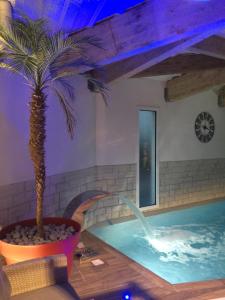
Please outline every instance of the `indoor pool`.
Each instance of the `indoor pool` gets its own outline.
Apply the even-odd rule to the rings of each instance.
[[[149,237],[145,236],[143,229],[138,220],[133,220],[111,225],[91,228],[90,232],[121,252],[145,267],[171,283],[178,283],[225,278],[225,201],[221,201],[204,205],[176,211],[169,212],[154,216],[146,217],[151,229]]]

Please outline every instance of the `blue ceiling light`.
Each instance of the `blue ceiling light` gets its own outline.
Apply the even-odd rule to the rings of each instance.
[[[125,292],[123,295],[123,300],[131,300],[131,293],[129,292]]]

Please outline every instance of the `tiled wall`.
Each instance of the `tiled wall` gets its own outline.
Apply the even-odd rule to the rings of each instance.
[[[208,160],[196,160],[188,161],[166,162],[160,162],[159,167],[159,206],[155,209],[182,205],[187,203],[196,202],[217,198],[221,198],[225,197],[225,159],[210,159]],[[86,215],[86,225],[87,227],[93,224],[107,219],[116,218],[129,215],[130,211],[119,199],[121,195],[125,195],[134,201],[136,200],[136,164],[133,165],[107,166],[97,167],[97,183],[99,188],[107,188],[107,190],[113,192],[112,198],[104,200],[96,204]]]
[[[185,203],[196,202],[209,199],[225,197],[225,159],[209,159],[207,160],[195,160],[189,161],[167,162],[161,162],[160,165],[159,193],[160,197],[160,205],[167,206],[177,205]]]
[[[66,207],[73,197],[87,190],[96,189],[108,191],[113,195],[97,202],[86,214],[86,227],[98,222],[113,218],[130,215],[130,210],[121,201],[121,196],[125,196],[135,201],[136,199],[136,164],[127,164],[125,165],[99,166],[77,171],[47,177],[45,197],[45,215],[51,216],[55,215],[59,216],[62,215]],[[201,160],[170,162],[161,162],[159,172],[159,199],[160,207],[164,207],[175,206],[186,203],[202,201],[215,198],[225,197],[225,159],[212,159],[208,160]],[[26,218],[30,218],[34,216],[35,205],[34,184],[32,181],[28,181],[0,187],[0,226]]]
[[[121,200],[122,196],[126,196],[133,201],[136,201],[136,164],[128,164],[126,165],[101,166],[96,167],[96,189],[105,190],[112,193],[112,195],[98,202],[87,212],[85,220],[86,222],[86,227],[88,227],[95,223],[103,221],[108,219],[121,217],[125,216],[129,216],[131,214],[130,210]]]
[[[72,198],[80,193],[89,189],[95,182],[95,167],[86,169],[47,177],[46,184],[44,211],[46,216],[61,216],[65,208]],[[34,181],[25,181],[27,182],[22,182],[0,187],[0,225],[3,225],[23,219],[28,218],[33,218],[35,213],[35,204]]]

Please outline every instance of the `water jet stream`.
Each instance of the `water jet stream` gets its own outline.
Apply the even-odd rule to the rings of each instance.
[[[123,197],[122,196],[122,201],[129,207],[140,222],[147,238],[150,240],[151,234],[151,230],[150,226],[146,220],[145,216],[143,214],[140,210],[130,199]]]

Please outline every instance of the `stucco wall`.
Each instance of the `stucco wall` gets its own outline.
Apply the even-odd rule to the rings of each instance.
[[[95,100],[95,96],[86,89],[86,82],[80,78],[78,79],[74,104],[77,121],[77,128],[74,140],[70,140],[67,134],[64,115],[59,104],[53,96],[48,97],[47,122],[46,157],[47,165],[47,174],[51,175],[98,165],[137,163],[138,145],[138,107],[156,108],[158,112],[157,140],[159,161],[171,161],[216,158],[225,157],[225,140],[224,136],[225,120],[225,109],[218,107],[215,93],[211,91],[199,94],[188,99],[174,103],[165,103],[163,96],[164,82],[147,79],[134,79],[124,80],[110,86],[110,104],[106,107],[101,99]],[[0,90],[1,90],[0,99],[0,186],[33,178],[33,171],[28,152],[29,125],[29,109],[28,104],[30,96],[30,91],[18,77],[1,73]],[[194,121],[198,113],[205,110],[209,112],[214,116],[216,126],[215,135],[209,144],[200,143],[193,132]],[[97,103],[97,111],[95,120],[95,103]],[[95,121],[97,126],[95,140]]]
[[[79,77],[77,77],[74,83],[76,94],[76,98],[74,101],[74,111],[77,121],[76,134],[72,142],[67,134],[65,118],[59,103],[53,95],[50,95],[47,100],[47,121],[46,158],[47,174],[52,175],[89,167],[95,165],[95,106],[94,95],[90,93],[86,87],[86,81]],[[0,138],[0,185],[5,185],[26,180],[33,178],[33,170],[29,156],[28,148],[29,134],[29,104],[31,91],[29,89],[19,77],[10,75],[2,71],[0,74]]]
[[[216,94],[212,91],[202,93],[179,102],[173,103],[166,103],[164,99],[164,82],[145,78],[146,79],[134,79],[124,80],[111,85],[111,100],[108,107],[104,107],[99,100],[97,110],[97,165],[132,163],[137,161],[138,143],[138,107],[143,107],[157,109],[158,111],[157,117],[158,121],[157,131],[158,161],[171,161],[220,158],[225,157],[225,136],[224,132],[225,124],[225,109],[218,107]],[[194,121],[200,111],[208,111],[214,117],[216,129],[213,139],[208,144],[200,143],[196,137],[194,131]]]

